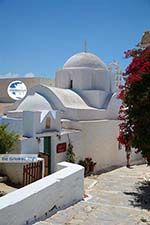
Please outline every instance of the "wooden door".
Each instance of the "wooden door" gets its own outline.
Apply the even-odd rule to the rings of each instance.
[[[50,175],[49,174],[49,157],[48,153],[39,152],[39,157],[44,159],[44,176]]]

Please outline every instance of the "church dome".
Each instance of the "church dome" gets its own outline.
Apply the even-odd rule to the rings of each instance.
[[[65,70],[66,69],[71,68],[89,68],[102,69],[106,70],[107,68],[106,66],[99,57],[94,54],[85,52],[80,52],[82,53],[78,53],[69,58],[64,65]]]
[[[28,94],[19,105],[17,109],[17,110],[28,111],[28,110],[37,111],[42,109],[43,110],[52,110],[52,108],[48,101],[41,95],[35,92],[34,94]]]

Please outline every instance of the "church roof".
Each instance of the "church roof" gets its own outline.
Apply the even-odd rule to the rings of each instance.
[[[49,102],[41,95],[35,92],[34,94],[30,94],[28,95],[22,100],[17,109],[18,110],[26,111],[31,110],[35,111],[38,110],[52,110],[52,108]]]
[[[64,67],[65,69],[70,68],[90,68],[101,69],[105,69],[106,71],[107,67],[106,66],[100,58],[94,54],[85,52],[80,52],[82,53],[78,53],[69,58],[64,65]]]

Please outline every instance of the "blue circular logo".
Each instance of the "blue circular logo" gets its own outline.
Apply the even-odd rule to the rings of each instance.
[[[27,93],[27,89],[25,84],[21,81],[17,80],[18,81],[14,81],[10,83],[7,89],[7,90],[9,97],[13,99],[14,100],[20,100],[25,97],[26,93]]]

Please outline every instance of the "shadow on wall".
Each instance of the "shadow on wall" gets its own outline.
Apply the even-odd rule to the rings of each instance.
[[[150,209],[150,181],[144,181],[142,182],[138,182],[136,185],[136,191],[134,192],[124,192],[125,195],[127,195],[131,196],[131,199],[129,200],[131,205],[135,207],[139,207],[143,209],[145,209],[149,211]]]

